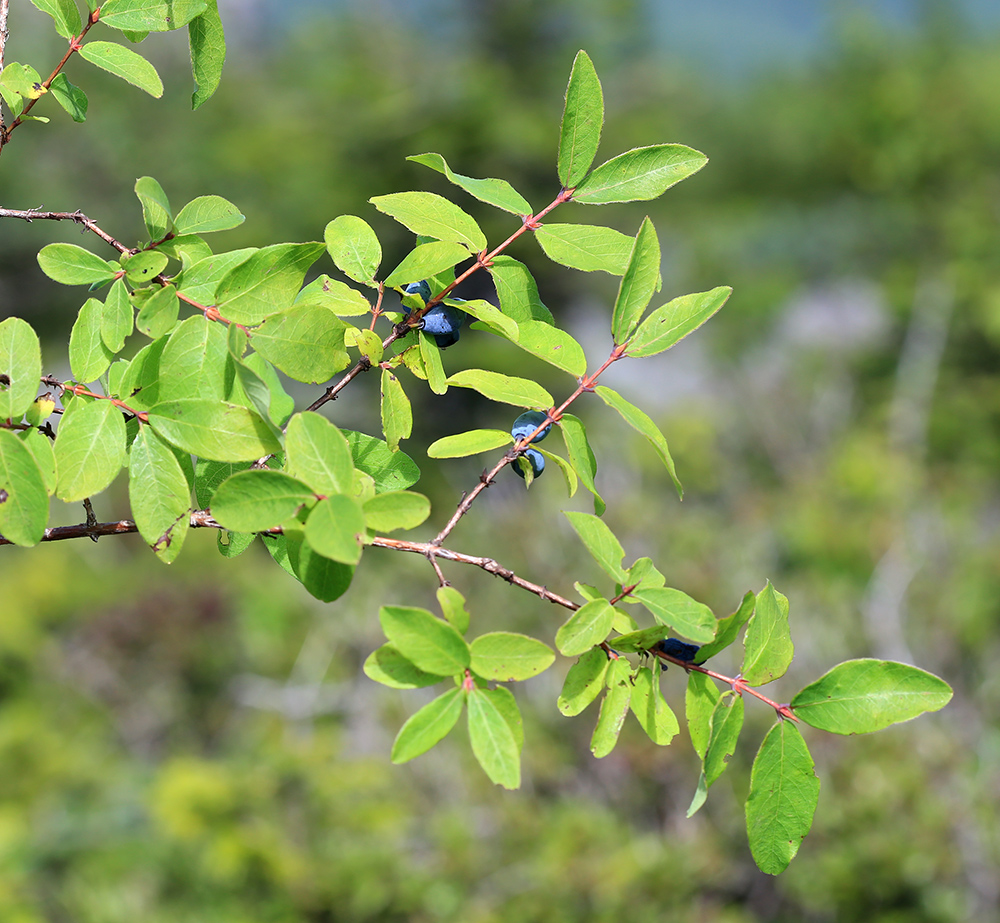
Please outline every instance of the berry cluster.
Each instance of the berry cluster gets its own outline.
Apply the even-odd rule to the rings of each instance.
[[[444,349],[456,343],[460,338],[459,329],[464,321],[465,315],[462,311],[446,304],[438,304],[430,309],[416,326],[432,337],[439,348]],[[406,285],[403,295],[412,295],[421,298],[426,306],[431,297],[431,289],[426,279]],[[410,309],[404,304],[404,311],[409,314]]]
[[[512,437],[519,441],[526,438],[538,428],[547,418],[547,414],[540,411],[527,411],[519,416],[515,421],[511,430]],[[545,457],[536,449],[528,448],[522,456],[531,466],[533,477],[539,477],[545,469]],[[539,442],[549,434],[552,424],[548,423],[530,442],[534,443]],[[514,470],[520,477],[524,478],[525,474],[519,463],[516,460],[513,466]]]

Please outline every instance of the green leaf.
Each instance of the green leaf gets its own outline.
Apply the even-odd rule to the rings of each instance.
[[[394,741],[391,753],[392,762],[398,764],[404,763],[429,750],[452,730],[461,715],[465,699],[461,688],[454,688],[444,693],[423,707],[406,721]]]
[[[360,503],[352,497],[344,494],[334,494],[318,502],[309,514],[305,531],[306,541],[318,553],[333,560],[346,564],[356,564],[361,558],[366,530],[365,516]]]
[[[642,322],[628,341],[626,353],[629,357],[648,357],[665,351],[703,324],[725,304],[732,291],[731,287],[719,286],[709,291],[681,296],[656,309]],[[616,334],[616,342],[624,342],[625,338],[619,340]]]
[[[124,281],[119,279],[113,282],[105,299],[101,323],[101,336],[104,343],[112,353],[118,353],[123,347],[126,339],[134,330],[134,317],[133,308],[128,298],[128,294]]]
[[[438,588],[436,595],[443,614],[447,620],[460,633],[464,635],[468,630],[470,622],[470,616],[465,607],[465,598],[452,586],[443,586]]]
[[[632,595],[644,605],[659,622],[670,627],[678,633],[700,644],[713,640],[716,631],[717,621],[710,608],[677,589],[652,587],[635,590]]]
[[[505,180],[492,178],[478,179],[454,173],[447,164],[444,157],[435,152],[408,156],[407,160],[426,166],[446,176],[448,180],[483,202],[520,216],[529,215],[532,211],[530,204]]]
[[[744,656],[741,675],[749,686],[763,685],[781,677],[787,670],[793,656],[793,648],[788,623],[788,600],[775,591],[769,580],[765,587],[757,596],[754,614],[748,621],[746,634],[744,638]]]
[[[510,693],[501,689],[489,690],[474,688],[467,694],[468,708],[468,727],[473,753],[491,781],[508,789],[517,789],[520,785],[520,745],[509,720],[509,702],[506,697]]]
[[[593,647],[582,656],[568,671],[557,704],[560,712],[566,716],[574,716],[582,712],[600,693],[603,688],[610,661],[606,652],[601,647]]]
[[[618,657],[611,662],[607,675],[608,690],[602,702],[596,726],[591,739],[591,750],[595,757],[602,758],[610,754],[616,745],[622,725],[629,710],[632,691],[632,675],[631,666],[625,658]]]
[[[266,455],[281,451],[281,446],[268,425],[258,414],[244,407],[226,402],[196,399],[160,401],[149,410],[149,421],[155,431],[170,443],[197,456],[218,461],[253,461]]]
[[[143,285],[151,281],[165,269],[169,260],[165,254],[155,251],[141,251],[132,256],[121,259],[121,265],[126,271],[126,275],[129,282],[134,285]]]
[[[561,125],[558,158],[558,176],[564,188],[573,188],[586,176],[598,149],[604,115],[603,95],[601,85],[592,61],[582,49],[575,58],[566,91],[564,112]]]
[[[17,317],[9,317],[0,322],[0,377],[0,420],[19,421],[25,412],[32,404],[38,392],[41,373],[41,356],[38,336],[27,322]]]
[[[951,700],[952,692],[950,686],[938,677],[921,669],[902,663],[872,659],[856,659],[839,664],[797,694],[790,702],[796,716],[813,727],[839,734],[870,733],[913,718],[925,712],[939,710]]]
[[[350,278],[358,282],[371,285],[378,270],[382,257],[382,250],[377,237],[371,227],[362,218],[351,215],[342,215],[327,223],[324,233],[325,244],[330,255],[338,269]]]
[[[183,27],[206,9],[206,0],[109,0],[100,7],[100,22],[120,30],[155,32],[169,31]]]
[[[688,676],[685,701],[686,719],[692,746],[700,759],[704,760],[707,752],[711,731],[711,719],[717,705],[721,698],[721,693],[713,681],[703,673],[691,671]]]
[[[547,256],[556,263],[583,271],[601,271],[620,276],[625,273],[634,242],[632,238],[613,229],[601,226],[562,224],[544,224],[535,230],[536,239]]]
[[[347,367],[351,361],[343,341],[347,325],[326,308],[308,305],[296,305],[269,317],[253,332],[252,341],[255,349],[289,377],[307,383],[319,383],[327,381],[335,374]]]
[[[330,602],[342,596],[350,585],[356,567],[331,560],[316,552],[305,542],[303,530],[286,530],[283,536],[262,535],[262,540],[277,562],[298,579],[309,593],[321,601]]]
[[[757,597],[751,592],[747,592],[744,597],[738,610],[726,618],[718,620],[715,640],[701,647],[695,659],[695,663],[704,663],[711,657],[723,650],[735,641],[740,630],[753,613]]]
[[[519,324],[525,321],[540,321],[551,326],[553,322],[552,315],[541,301],[536,283],[527,267],[522,263],[506,255],[499,255],[492,260],[488,270],[494,282],[502,313]]]
[[[226,253],[210,255],[198,260],[184,269],[182,273],[174,277],[174,281],[180,291],[198,303],[207,305],[216,302],[215,293],[222,279],[258,251],[252,247]]]
[[[555,655],[549,647],[539,640],[522,634],[503,631],[498,631],[482,635],[471,642],[471,670],[485,679],[499,682],[522,681],[542,673],[554,662]]]
[[[220,530],[217,534],[217,548],[222,556],[228,558],[235,558],[244,552],[258,537],[252,533],[237,533],[226,530]]]
[[[779,875],[797,854],[800,844],[809,831],[818,801],[820,783],[815,774],[813,761],[806,745],[794,723],[780,720],[766,735],[755,758],[751,772],[750,788],[745,807],[749,845],[756,864],[766,874]]]
[[[583,349],[577,341],[565,331],[541,321],[519,321],[517,339],[513,341],[523,350],[549,364],[569,373],[578,379],[585,374],[587,365]]]
[[[195,467],[194,489],[196,501],[199,507],[204,508],[210,507],[213,495],[222,482],[238,471],[247,470],[250,462],[242,462],[236,463],[212,461],[204,458],[198,458]]]
[[[293,517],[305,505],[314,499],[314,494],[308,485],[280,471],[265,469],[251,469],[236,472],[216,488],[211,500],[211,515],[225,528],[238,532],[259,532],[281,525]]]
[[[658,286],[660,275],[660,245],[653,225],[648,216],[644,220],[634,241],[614,305],[612,320],[612,334],[616,344],[624,343],[635,328]]]
[[[192,96],[192,109],[196,110],[213,95],[219,84],[226,55],[224,32],[217,5],[217,0],[208,0],[205,11],[193,19],[188,25],[190,53],[195,90]]]
[[[666,468],[680,499],[683,494],[683,488],[677,476],[673,460],[664,436],[646,413],[609,388],[601,385],[595,387],[595,392],[605,404],[617,411],[624,421],[643,436],[653,448]]]
[[[210,321],[201,314],[186,319],[170,334],[159,361],[160,395],[166,400],[195,398],[221,400],[227,396],[227,360],[229,355],[226,342],[226,333],[222,325]]]
[[[582,204],[603,204],[655,199],[672,186],[701,169],[707,162],[707,156],[681,144],[661,144],[631,150],[608,161],[596,168],[577,185],[572,200]]]
[[[239,226],[245,221],[245,217],[234,204],[219,195],[204,195],[196,198],[183,207],[174,222],[176,235],[202,234],[231,229]]]
[[[57,484],[57,478],[53,445],[49,437],[36,428],[32,428],[18,433],[18,438],[31,454],[41,474],[45,489],[48,496],[54,494]]]
[[[486,238],[473,218],[449,200],[435,194],[426,192],[403,192],[394,194],[374,197],[369,200],[378,210],[390,216],[418,235],[425,236],[441,241],[451,241],[467,245],[476,254],[487,247]]]
[[[179,554],[190,525],[190,486],[172,448],[165,443],[147,426],[140,426],[139,431],[129,450],[129,498],[134,520],[141,536],[162,561],[169,564]]]
[[[434,616],[426,609],[398,606],[382,606],[379,612],[380,622],[388,640],[408,659],[423,671],[442,676],[452,676],[462,673],[470,664],[470,647],[452,625]]]
[[[435,341],[422,331],[418,332],[420,354],[422,359],[427,377],[428,384],[433,393],[440,395],[446,393],[448,385],[446,380],[439,349]]]
[[[577,656],[605,641],[611,630],[615,610],[604,598],[588,602],[575,611],[556,633],[555,639],[556,647],[565,656]]]
[[[86,120],[88,109],[88,98],[84,91],[70,82],[64,73],[58,73],[51,83],[49,89],[53,96],[59,104],[72,118],[76,122],[81,123]]]
[[[389,275],[384,281],[385,287],[397,287],[415,281],[425,279],[453,266],[471,256],[470,251],[463,245],[449,241],[433,241],[419,245],[405,257]]]
[[[215,302],[221,314],[229,320],[244,324],[256,324],[270,315],[283,311],[291,306],[302,284],[306,272],[326,249],[321,243],[284,243],[262,248],[230,270],[219,282],[214,294]]]
[[[606,573],[619,583],[623,583],[626,575],[621,563],[624,556],[624,551],[619,541],[606,524],[596,516],[582,512],[564,511],[566,517],[595,560]]]
[[[135,321],[136,329],[153,339],[157,339],[171,332],[177,323],[179,315],[179,303],[174,285],[167,285],[157,289],[142,300],[138,299],[139,291],[133,293],[133,298],[137,300],[139,308]],[[141,294],[146,294],[149,290],[141,290]]]
[[[699,780],[691,803],[686,813],[686,817],[689,819],[701,808],[707,799],[708,792],[708,788],[704,771],[699,774]]]
[[[653,743],[661,746],[668,745],[680,730],[676,717],[663,697],[658,680],[649,668],[641,666],[635,674],[630,701],[631,710]]]
[[[144,222],[151,241],[158,241],[166,236],[172,225],[172,213],[167,196],[158,181],[151,177],[145,176],[137,179],[134,188],[142,207]]]
[[[74,378],[80,382],[94,382],[106,371],[114,356],[102,340],[101,333],[104,305],[96,298],[89,298],[81,308],[71,331],[69,345],[69,361]]]
[[[359,432],[343,430],[350,446],[355,466],[373,478],[378,492],[406,489],[416,483],[420,477],[419,469],[410,457],[401,451],[392,452],[385,442]]]
[[[362,293],[339,281],[332,279],[327,274],[322,274],[299,292],[295,300],[295,305],[313,305],[322,307],[341,317],[360,316],[371,313],[372,306]],[[372,335],[381,347],[381,341],[370,329],[358,332]]]
[[[40,267],[47,276],[57,282],[68,285],[90,284],[104,282],[114,278],[118,270],[107,262],[84,248],[72,244],[56,243],[45,246],[38,254],[37,259]]]
[[[543,388],[532,380],[508,376],[491,371],[476,369],[467,369],[454,374],[448,378],[447,383],[451,386],[472,388],[491,400],[511,404],[515,406],[536,409],[546,409],[553,406],[552,396]]]
[[[108,400],[97,400],[87,403],[75,398],[66,410],[59,425],[54,447],[58,476],[57,496],[67,502],[78,501],[101,492],[115,479],[125,460],[126,432],[122,412]]]
[[[82,28],[82,23],[79,11],[74,0],[31,0],[32,4],[41,11],[48,14],[53,18],[56,32],[62,37],[68,39],[79,34]]]
[[[431,503],[424,495],[408,491],[393,491],[378,494],[365,502],[363,507],[368,529],[380,532],[390,532],[399,529],[411,529],[423,523],[430,515]]]
[[[0,535],[17,545],[34,546],[42,539],[48,518],[49,500],[43,474],[28,447],[10,430],[0,428]]]
[[[91,41],[82,45],[78,53],[85,60],[143,90],[156,99],[163,95],[163,84],[153,65],[140,55],[117,43],[100,41]],[[106,20],[102,8],[102,21]]]
[[[381,379],[381,400],[380,404],[382,427],[390,449],[397,449],[400,441],[409,437],[412,432],[413,419],[411,405],[397,376],[388,369],[383,369]]]
[[[734,752],[744,720],[744,703],[742,697],[734,695],[724,695],[716,704],[711,717],[709,739],[704,759],[704,773],[709,788],[724,772]]]
[[[585,426],[580,419],[571,414],[564,413],[560,422],[560,430],[569,455],[570,464],[584,486],[593,494],[595,512],[598,516],[604,512],[606,505],[596,489],[595,479],[597,463],[587,438]]]
[[[513,439],[510,433],[498,430],[474,430],[441,438],[430,445],[427,450],[428,456],[432,458],[444,458],[465,457],[489,451],[504,446],[512,444]]]
[[[186,270],[200,261],[213,256],[211,248],[203,238],[197,235],[188,234],[172,237],[157,244],[157,250],[182,263],[182,267]]]
[[[329,420],[315,412],[303,412],[294,415],[288,423],[285,440],[286,466],[289,474],[301,480],[317,493],[325,495],[350,492],[353,484],[354,465],[349,444],[343,433]]]
[[[484,300],[472,300],[468,301],[446,298],[443,303],[457,308],[480,322],[482,326],[516,343],[519,334],[518,324],[494,306]]]
[[[616,651],[627,653],[633,653],[647,650],[659,641],[667,637],[670,631],[667,625],[657,625],[651,627],[627,633],[613,639],[612,644]]]
[[[386,643],[371,653],[363,665],[363,670],[369,678],[390,688],[401,689],[421,688],[441,682],[441,676],[421,671],[401,654],[392,644]]]

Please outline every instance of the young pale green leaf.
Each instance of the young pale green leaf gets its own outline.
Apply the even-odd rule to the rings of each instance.
[[[552,396],[543,388],[532,380],[503,375],[496,372],[477,369],[467,369],[454,374],[447,379],[447,385],[474,389],[491,400],[511,404],[515,406],[536,409],[546,409],[553,406]]]
[[[597,463],[587,438],[585,426],[580,419],[571,414],[564,413],[560,422],[560,430],[574,471],[584,485],[594,495],[594,507],[596,515],[602,515],[607,506],[596,489],[595,479],[597,468]]]
[[[556,705],[564,716],[574,716],[582,712],[599,694],[605,684],[605,679],[610,663],[607,653],[601,647],[594,647],[589,650],[569,669]]]
[[[759,869],[767,874],[776,875],[784,871],[797,853],[801,843],[811,827],[819,796],[820,782],[816,775],[812,758],[798,728],[791,721],[779,721],[768,731],[754,760],[745,810],[749,847]]]
[[[733,643],[738,636],[740,630],[749,619],[753,613],[756,602],[756,595],[747,591],[737,611],[729,616],[718,621],[715,639],[701,647],[695,659],[695,663],[703,663]]]
[[[688,676],[685,701],[686,719],[692,745],[699,758],[704,761],[708,748],[711,732],[711,718],[721,698],[721,693],[713,681],[701,672],[691,671]]]
[[[418,333],[420,353],[429,386],[432,392],[439,395],[446,393],[448,385],[444,371],[439,348],[434,340],[422,330]]]
[[[348,324],[345,331],[345,347],[350,348],[356,348],[362,356],[367,357],[373,366],[381,363],[384,350],[380,337],[372,330],[359,328]],[[401,386],[399,390],[402,393]],[[383,389],[383,398],[385,393]]]
[[[354,465],[349,444],[343,433],[334,424],[318,413],[312,412],[303,412],[294,415],[288,423],[285,439],[286,465],[289,474],[305,483],[316,493],[325,495],[351,492],[353,481]]]
[[[193,398],[223,400],[227,394],[227,374],[232,375],[232,368],[227,369],[228,354],[225,331],[222,325],[212,322],[200,314],[186,319],[170,334],[159,360],[160,378],[159,393],[164,400],[173,400]]]
[[[554,662],[555,655],[549,647],[539,640],[522,634],[503,631],[486,633],[471,642],[471,670],[485,679],[499,682],[522,681],[542,673]]]
[[[79,34],[82,28],[82,24],[79,11],[74,0],[31,0],[32,4],[41,11],[48,14],[53,18],[56,32],[62,37],[68,39]]]
[[[388,369],[383,369],[381,379],[381,399],[380,406],[382,427],[387,443],[392,450],[398,449],[399,442],[403,439],[409,438],[412,432],[413,419],[411,405],[397,376]]]
[[[550,326],[554,323],[551,313],[541,301],[536,283],[527,267],[522,263],[506,255],[499,255],[492,260],[488,270],[493,279],[503,314],[519,324],[526,321],[540,321]]]
[[[219,84],[226,54],[224,31],[217,5],[217,0],[209,0],[204,12],[193,19],[188,25],[190,53],[195,90],[192,96],[192,108],[196,110],[213,95]]]
[[[401,689],[421,688],[441,682],[442,676],[427,673],[419,669],[402,655],[392,644],[386,643],[371,653],[363,665],[363,670],[369,678],[390,688]]]
[[[32,428],[18,433],[18,438],[31,454],[41,474],[45,489],[48,496],[54,494],[57,484],[57,477],[53,444],[49,437],[36,428]]]
[[[101,41],[90,41],[81,46],[78,53],[85,60],[143,90],[156,99],[163,95],[163,84],[153,65],[140,55],[117,43]],[[106,20],[102,11],[102,22]]]
[[[465,607],[465,598],[452,586],[443,586],[438,588],[436,595],[443,615],[452,626],[463,635],[468,631],[470,620],[469,614]]]
[[[606,573],[619,583],[623,583],[626,575],[621,563],[624,556],[624,551],[619,541],[606,524],[596,516],[582,512],[564,511],[566,517],[595,560]]]
[[[470,431],[441,438],[430,445],[427,450],[428,456],[432,458],[444,458],[465,457],[481,453],[512,444],[513,439],[510,433],[499,430],[484,430]]]
[[[149,410],[149,421],[158,434],[175,446],[200,457],[217,461],[253,461],[266,455],[281,451],[281,445],[268,424],[256,413],[244,407],[226,402],[198,399],[160,401]]]
[[[378,210],[388,215],[418,235],[429,237],[441,241],[450,241],[466,245],[472,252],[477,253],[485,249],[487,245],[485,236],[473,218],[449,200],[430,192],[404,192],[374,197],[369,200]]]
[[[49,500],[43,474],[28,447],[10,430],[0,428],[0,534],[15,544],[25,546],[34,546],[42,539],[48,518]]]
[[[530,204],[505,180],[492,178],[478,179],[454,173],[440,154],[434,153],[407,156],[406,159],[428,167],[446,176],[448,180],[483,202],[520,216],[529,215],[532,211]]]
[[[634,242],[632,238],[613,229],[601,226],[562,224],[544,224],[535,230],[536,239],[544,252],[554,262],[582,271],[601,271],[620,276],[625,273]]]
[[[39,339],[32,327],[26,321],[16,317],[9,317],[0,322],[0,374],[2,383],[0,387],[0,420],[20,421],[24,413],[32,404],[38,392],[41,373],[41,359]]]
[[[141,204],[144,222],[151,241],[158,241],[165,237],[172,225],[172,212],[167,196],[158,181],[152,177],[145,176],[137,179],[134,188],[135,193]]]
[[[378,494],[366,501],[363,506],[367,528],[380,532],[390,532],[399,529],[412,529],[423,523],[431,513],[431,503],[424,495],[409,491],[393,491]]]
[[[744,703],[742,697],[734,695],[724,695],[715,705],[710,722],[709,738],[704,759],[704,773],[709,788],[724,772],[734,752],[743,725],[744,715]]]
[[[564,112],[561,125],[558,159],[558,177],[564,188],[573,188],[586,176],[598,149],[604,116],[603,94],[600,82],[593,64],[586,52],[580,50],[575,58],[566,91]]]
[[[700,644],[713,640],[718,622],[711,610],[678,589],[650,587],[633,591],[633,597],[643,604],[654,616],[658,621],[684,636]]]
[[[172,448],[160,439],[149,426],[141,426],[129,450],[129,498],[134,520],[141,536],[163,562],[170,563],[179,554],[190,525],[190,486]]]
[[[221,314],[229,320],[244,324],[257,324],[270,315],[283,311],[291,306],[301,286],[306,272],[326,249],[321,243],[284,243],[262,248],[230,270],[219,282],[214,294],[215,302]]]
[[[658,285],[660,277],[660,245],[653,225],[648,216],[644,220],[634,241],[620,285],[613,311],[612,322],[612,334],[616,344],[623,344],[638,324]]]
[[[520,785],[520,747],[515,730],[511,727],[509,703],[504,693],[509,696],[508,690],[498,689],[490,690],[475,688],[468,692],[468,728],[473,752],[481,766],[491,781],[508,789],[517,789]]]
[[[325,244],[330,255],[338,269],[350,278],[358,282],[371,285],[382,259],[382,250],[377,237],[371,227],[362,218],[351,215],[344,215],[336,218],[327,224],[324,233]]]
[[[202,304],[214,304],[216,300],[215,293],[222,279],[237,267],[248,260],[257,250],[252,247],[226,253],[208,255],[185,267],[182,273],[174,277],[174,281],[180,291],[192,299]]]
[[[320,555],[345,564],[356,564],[361,558],[366,530],[365,516],[361,504],[350,495],[334,494],[320,501],[311,511],[306,524],[305,535],[307,543]]]
[[[675,466],[665,438],[647,414],[613,390],[605,386],[597,385],[594,390],[604,403],[618,412],[624,421],[643,436],[659,456],[673,482],[679,498],[683,497],[683,488],[677,476]]]
[[[662,746],[668,745],[680,730],[676,717],[663,697],[658,680],[652,671],[647,667],[640,667],[633,678],[633,687],[630,699],[630,708],[637,719],[653,743]]]
[[[151,292],[147,289],[134,291],[132,296],[139,308],[135,321],[136,330],[153,339],[158,339],[170,333],[176,325],[179,317],[179,303],[175,287],[171,285],[166,285]]]
[[[89,105],[86,93],[80,88],[71,83],[62,71],[52,81],[49,88],[50,92],[59,104],[71,117],[76,122],[81,123],[86,120]]]
[[[180,28],[205,11],[207,4],[206,0],[128,0],[108,0],[100,8],[100,21],[112,28],[137,32],[157,32],[168,31]]]
[[[403,655],[423,671],[442,676],[452,676],[462,673],[470,664],[470,647],[452,625],[436,617],[426,609],[398,606],[383,606],[379,612],[379,619],[387,638]]]
[[[681,296],[656,309],[642,322],[628,341],[626,355],[633,357],[648,357],[665,351],[706,322],[711,317],[725,304],[732,291],[731,287],[721,286],[708,291]],[[616,335],[616,342],[625,342],[619,339]]]
[[[88,403],[76,399],[69,405],[58,427],[54,448],[58,474],[57,496],[66,502],[78,501],[101,492],[114,480],[125,460],[126,432],[122,412],[108,400],[98,400]]]
[[[200,261],[212,256],[212,249],[202,237],[194,234],[174,236],[158,244],[157,250],[182,263],[182,267],[186,270]]]
[[[632,677],[631,666],[626,658],[618,657],[611,662],[607,675],[607,691],[602,702],[596,726],[591,739],[591,750],[595,757],[602,758],[610,754],[616,745],[625,718],[629,710],[632,691]]]
[[[211,511],[213,518],[226,528],[238,532],[259,532],[278,526],[290,519],[306,504],[314,498],[313,492],[307,484],[280,471],[265,469],[252,469],[236,472],[216,489],[211,501]]]
[[[625,585],[633,586],[638,589],[645,589],[655,587],[661,587],[665,585],[665,577],[653,565],[651,559],[647,557],[636,559],[633,565],[629,568]],[[632,601],[630,597],[626,597],[625,602]]]
[[[652,627],[634,631],[627,633],[613,639],[612,645],[617,651],[625,653],[633,653],[647,650],[659,641],[667,637],[670,631],[667,625],[657,625]]]
[[[584,204],[604,204],[654,199],[672,186],[701,169],[707,162],[707,156],[681,144],[661,144],[631,150],[608,161],[596,168],[577,185],[572,200]]]
[[[796,716],[813,727],[843,735],[875,732],[894,724],[910,720],[925,712],[939,710],[951,700],[952,692],[950,686],[935,675],[907,664],[873,659],[856,659],[839,664],[797,694],[790,702]]]
[[[112,353],[118,353],[123,347],[126,339],[134,330],[134,313],[124,281],[118,278],[111,286],[104,302],[101,324],[101,336],[104,343]]]
[[[117,268],[84,248],[72,244],[56,243],[44,247],[38,252],[37,260],[42,271],[50,278],[62,284],[75,285],[99,283],[109,281],[115,277]]]
[[[96,298],[89,298],[81,308],[70,334],[68,357],[74,378],[80,382],[93,382],[106,371],[114,356],[103,341],[101,333],[104,305]]]
[[[354,465],[363,472],[373,478],[377,492],[406,489],[416,483],[420,477],[420,470],[410,457],[401,451],[392,452],[386,443],[373,437],[354,431],[344,430],[343,434],[347,439],[352,453]]]
[[[588,602],[575,611],[557,631],[555,639],[556,647],[565,656],[576,656],[582,654],[606,639],[611,630],[615,610],[604,598]]]
[[[151,281],[165,269],[169,260],[165,254],[155,251],[141,251],[132,256],[121,259],[121,265],[125,270],[128,281],[134,286],[143,285]]]
[[[748,622],[744,642],[744,656],[741,675],[749,686],[763,685],[781,677],[786,672],[794,653],[788,623],[788,601],[784,596],[776,592],[769,580],[764,589],[757,595],[754,613]]]
[[[513,341],[523,350],[549,364],[569,373],[578,379],[586,372],[586,359],[582,346],[571,336],[567,332],[542,321],[519,321],[517,339]]]
[[[260,354],[292,379],[308,383],[320,383],[329,380],[333,375],[347,367],[350,361],[344,342],[346,325],[329,310],[314,305],[295,305],[267,318],[253,333],[253,346]]]
[[[427,278],[452,267],[471,256],[470,252],[466,246],[450,241],[439,241],[435,240],[418,246],[408,254],[403,259],[384,281],[385,287],[396,287]]]
[[[202,234],[235,228],[244,222],[245,217],[234,204],[219,195],[204,195],[196,198],[183,207],[174,221],[176,234]]]
[[[391,753],[392,762],[398,764],[404,763],[429,750],[452,730],[461,715],[465,699],[463,692],[460,688],[454,688],[442,694],[423,707],[406,721],[394,741]]]

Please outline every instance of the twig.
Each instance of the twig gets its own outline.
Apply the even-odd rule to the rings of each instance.
[[[0,218],[7,217],[21,219],[30,222],[34,220],[69,220],[81,225],[87,230],[91,231],[123,255],[138,252],[125,246],[99,227],[94,221],[80,211],[66,212],[43,211],[36,209],[19,210],[15,209],[0,208]]]

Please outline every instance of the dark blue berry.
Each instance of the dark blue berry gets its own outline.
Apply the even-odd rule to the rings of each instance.
[[[519,416],[514,422],[511,432],[516,441],[525,438],[532,433],[546,420],[547,414],[540,411],[527,411]],[[546,438],[551,429],[551,422],[530,442],[536,443]]]
[[[464,322],[465,313],[449,305],[439,304],[429,310],[422,318],[424,332],[432,336],[456,334],[457,340],[457,332]]]
[[[431,297],[431,290],[427,280],[422,280],[418,282],[410,282],[404,289],[404,294],[411,295],[416,295],[422,298],[425,304]]]
[[[532,469],[533,477],[537,478],[543,473],[545,466],[545,457],[537,450],[528,448],[524,453],[522,457],[528,460]],[[512,466],[517,474],[523,479],[525,475],[520,466],[517,459]]]
[[[657,650],[678,660],[689,662],[693,661],[700,649],[700,646],[687,643],[675,638],[666,638],[653,645],[652,650]],[[661,666],[664,671],[667,669],[667,663],[661,660]]]
[[[456,329],[453,333],[432,335],[439,349],[444,349],[458,342],[460,334]]]

